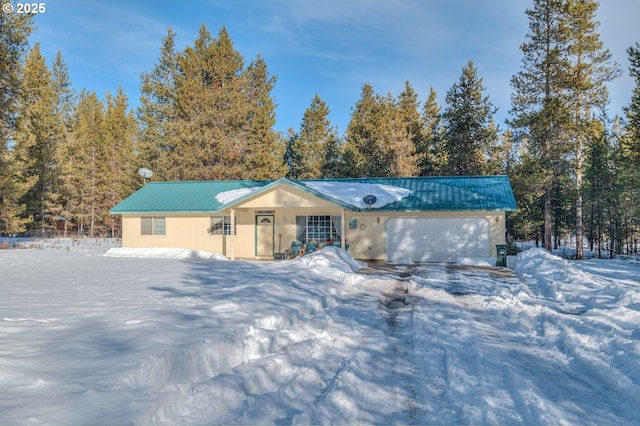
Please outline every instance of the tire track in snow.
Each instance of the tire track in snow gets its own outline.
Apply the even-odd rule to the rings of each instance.
[[[383,275],[372,279],[383,288],[363,288],[363,292],[357,295],[351,294],[345,302],[351,306],[351,313],[358,312],[362,323],[368,326],[359,329],[359,335],[350,355],[342,358],[332,375],[324,380],[324,386],[313,402],[300,416],[296,416],[295,421],[305,423],[325,423],[329,420],[334,423],[385,423],[422,424],[420,412],[421,408],[414,359],[413,334],[413,312],[408,291],[408,275],[397,277]],[[371,401],[379,401],[382,395],[395,403],[383,406]]]

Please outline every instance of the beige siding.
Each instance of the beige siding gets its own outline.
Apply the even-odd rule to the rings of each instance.
[[[294,187],[276,187],[271,191],[248,199],[234,208],[237,219],[237,235],[211,235],[207,232],[210,226],[210,217],[214,215],[229,215],[230,211],[214,214],[155,214],[166,217],[166,236],[141,236],[141,215],[123,215],[123,247],[166,247],[195,249],[219,253],[236,258],[256,258],[256,214],[273,214],[273,230],[274,252],[284,252],[296,238],[296,216],[311,215],[327,215],[338,216],[342,215],[342,208]],[[349,251],[355,258],[367,260],[386,260],[386,237],[385,225],[388,218],[394,217],[447,218],[460,218],[469,217],[486,218],[490,224],[490,248],[492,257],[496,255],[496,244],[503,244],[505,240],[505,212],[354,212],[346,211],[343,226]],[[353,217],[357,222],[355,229],[349,229],[349,221]]]
[[[207,231],[210,225],[210,215],[200,215],[166,216],[166,236],[141,236],[140,216],[124,215],[123,220],[123,247],[165,247],[195,249],[224,254],[229,257],[244,258],[254,258],[256,253],[255,248],[255,219],[256,213],[264,212],[268,207],[237,210],[237,235],[233,237],[228,235],[209,235]],[[349,251],[356,259],[373,260],[386,260],[385,250],[386,240],[385,222],[390,217],[423,217],[427,218],[478,217],[487,218],[491,224],[490,247],[492,257],[496,255],[496,244],[505,244],[505,212],[475,212],[471,213],[459,212],[424,212],[388,213],[346,212],[344,225],[346,242],[349,246]],[[296,238],[296,216],[309,215],[341,215],[341,210],[334,206],[329,207],[297,208],[270,208],[274,213],[274,252],[286,250]],[[352,217],[358,221],[355,229],[349,229],[349,221]]]
[[[335,209],[336,205],[293,187],[286,187],[288,189],[278,188],[242,203],[242,208],[260,208],[271,207],[294,208],[298,207],[309,208],[326,208]]]
[[[345,223],[347,243],[350,247],[349,251],[356,259],[371,260],[386,260],[385,248],[386,244],[386,237],[385,224],[387,219],[391,217],[449,218],[460,218],[471,217],[486,218],[490,224],[490,244],[491,256],[496,256],[496,245],[505,243],[505,212],[396,212],[388,213],[374,212],[370,213],[364,212],[348,212]],[[356,229],[349,229],[349,221],[353,217],[357,220]]]
[[[123,216],[123,246],[128,247],[159,247],[182,248],[222,253],[225,244],[225,240],[229,236],[215,235],[211,235],[207,232],[210,225],[210,215],[188,215],[180,216],[156,214],[153,216],[162,216],[166,218],[166,232],[164,236],[152,235],[141,235],[141,216],[131,216],[127,215]]]

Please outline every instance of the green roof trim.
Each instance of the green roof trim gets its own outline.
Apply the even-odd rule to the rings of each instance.
[[[285,178],[267,181],[201,181],[179,182],[151,182],[144,186],[110,210],[111,214],[196,213],[212,213],[224,210],[267,192],[280,185],[290,185],[348,210],[357,211],[367,210],[352,205],[337,195],[324,193],[305,185],[314,182],[333,182],[337,184],[365,183],[404,188],[410,191],[408,196],[378,208],[372,208],[371,211],[505,211],[516,211],[516,204],[508,176],[459,176],[461,177],[355,178],[312,180],[291,180]],[[250,188],[254,190],[223,204],[215,198],[220,194]]]

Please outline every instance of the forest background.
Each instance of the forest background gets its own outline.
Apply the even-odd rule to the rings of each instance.
[[[102,98],[86,88],[75,90],[61,51],[48,62],[41,53],[39,44],[28,42],[34,28],[32,14],[0,14],[0,224],[1,234],[117,236],[120,231],[118,218],[109,214],[109,209],[144,184],[137,171],[142,166],[155,171],[152,180],[182,180],[365,177],[508,174],[516,195],[518,210],[508,216],[508,234],[511,239],[535,239],[548,249],[564,240],[587,241],[593,251],[616,253],[638,252],[640,217],[640,44],[628,47],[628,73],[636,82],[621,116],[608,117],[609,96],[606,84],[624,73],[600,39],[595,15],[599,2],[587,0],[536,0],[526,12],[530,28],[521,45],[521,69],[511,77],[511,106],[504,130],[494,122],[495,108],[472,60],[462,65],[459,78],[445,94],[442,106],[433,87],[423,103],[408,80],[399,94],[380,94],[368,83],[362,85],[360,98],[354,103],[346,130],[340,135],[329,119],[330,108],[318,94],[311,99],[298,128],[284,133],[274,130],[277,105],[273,92],[277,80],[260,54],[247,62],[223,26],[214,36],[204,24],[192,44],[177,50],[173,29],[166,31],[155,67],[141,73],[139,106],[133,110],[123,89]],[[583,244],[576,244],[576,257],[581,258]]]

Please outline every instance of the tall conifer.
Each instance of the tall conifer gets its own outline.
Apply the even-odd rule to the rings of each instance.
[[[282,177],[286,172],[282,158],[285,144],[281,137],[273,128],[276,122],[276,103],[272,94],[277,78],[271,75],[263,58],[259,55],[256,60],[252,61],[244,71],[248,81],[249,106],[250,110],[247,119],[249,124],[247,136],[247,146],[242,161],[245,166],[245,173],[240,176],[245,179],[273,179]]]
[[[176,80],[178,76],[178,55],[175,49],[175,34],[170,27],[167,34],[163,40],[159,58],[152,71],[143,73],[140,88],[141,96],[137,114],[139,129],[137,139],[138,167],[150,168],[154,173],[154,179],[161,180],[165,179],[169,180],[177,178],[177,172],[170,164],[170,160],[175,154],[177,135],[176,131],[178,115],[176,101]]]
[[[32,30],[33,15],[23,14],[13,14],[0,13],[0,20],[0,233],[16,234],[25,231],[27,226],[33,219],[26,214],[26,204],[22,201],[25,194],[35,183],[35,178],[26,176],[15,161],[15,151],[9,149],[15,122],[14,122],[20,85],[22,64],[23,57],[28,45],[28,37]]]
[[[115,96],[107,93],[106,108],[104,116],[105,130],[105,152],[108,163],[107,172],[108,184],[107,205],[109,209],[113,207],[133,192],[139,185],[139,177],[136,172],[136,166],[137,160],[135,156],[134,141],[136,130],[135,116],[128,106],[128,99],[120,86]],[[109,216],[107,210],[101,219],[105,223],[110,234],[113,238],[120,233],[119,217]]]
[[[305,111],[300,126],[299,133],[291,134],[289,146],[289,177],[299,179],[315,179],[324,177],[331,168],[332,155],[338,136],[328,117],[330,110],[324,101],[316,94],[312,100],[310,105]]]
[[[583,223],[582,200],[582,183],[584,171],[585,153],[590,142],[600,137],[594,135],[592,115],[598,110],[604,109],[609,101],[609,94],[605,83],[611,80],[619,75],[619,68],[612,60],[609,50],[605,49],[597,31],[599,23],[594,16],[598,7],[598,2],[594,0],[567,0],[567,24],[571,35],[568,52],[571,65],[569,72],[570,78],[567,85],[572,121],[572,143],[573,147],[576,200],[575,204],[576,212],[575,224],[576,238],[576,259],[583,259]]]
[[[342,159],[343,175],[348,176],[360,177],[371,176],[415,176],[418,172],[418,163],[414,144],[408,129],[408,121],[392,95],[382,96],[375,93],[371,85],[365,84],[362,89],[361,97],[353,109],[351,119],[348,125],[344,142],[342,146]]]
[[[442,174],[447,161],[447,155],[444,146],[444,141],[441,109],[437,101],[437,93],[433,87],[430,87],[429,95],[423,106],[422,113],[422,121],[423,125],[421,137],[417,139],[416,152],[417,158],[419,162],[418,167],[420,176],[433,176]]]
[[[445,130],[445,142],[444,146],[447,154],[447,163],[445,173],[452,175],[477,175],[490,174],[498,172],[491,165],[488,160],[495,152],[499,133],[493,119],[496,110],[488,96],[484,94],[485,88],[472,61],[468,61],[467,66],[463,67],[461,77],[446,94],[447,107],[443,114],[443,118]]]
[[[33,176],[38,177],[35,183],[24,196],[28,215],[34,218],[35,224],[43,234],[51,225],[51,215],[59,210],[57,205],[59,168],[57,153],[62,131],[61,124],[57,116],[58,105],[50,71],[47,66],[44,58],[41,54],[39,45],[37,42],[26,59],[23,78],[18,98],[19,105],[16,120],[15,144],[14,148],[16,164],[23,176],[23,181]]]
[[[105,123],[104,118],[104,107],[95,93],[82,90],[74,114],[74,130],[66,160],[66,166],[71,172],[68,191],[69,195],[68,208],[76,222],[78,234],[93,237],[107,230],[101,219],[108,213],[109,206],[108,202],[110,191],[109,162],[107,157]]]
[[[540,191],[543,195],[543,245],[548,250],[552,250],[553,216],[552,192],[563,171],[569,150],[566,128],[569,121],[569,112],[566,105],[565,88],[569,67],[568,50],[570,31],[566,22],[566,5],[564,0],[534,0],[533,7],[526,11],[529,22],[529,31],[526,36],[527,40],[520,46],[523,55],[522,69],[510,79],[513,90],[511,112],[515,118],[510,122],[519,140],[526,141],[523,159],[529,164],[538,164],[536,168],[528,167],[523,169],[532,174],[529,181],[538,183]]]

